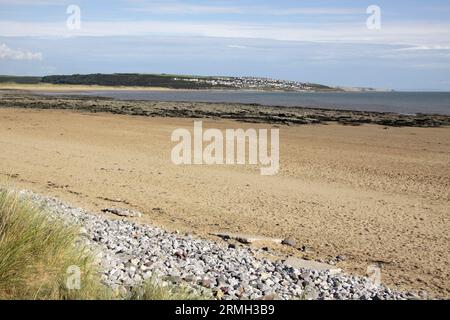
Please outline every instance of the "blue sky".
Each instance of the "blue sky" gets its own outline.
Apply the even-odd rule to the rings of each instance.
[[[345,86],[362,86],[403,90],[450,90],[450,1],[430,1],[342,0],[295,1],[291,0],[273,1],[243,0],[239,1],[127,0],[108,1],[0,0],[0,74],[32,75],[113,72],[167,73],[239,76],[259,76]],[[67,7],[72,4],[79,6],[81,13],[80,29],[71,30],[67,26]],[[381,29],[368,29],[366,22],[370,15],[366,11],[371,4],[381,9]]]

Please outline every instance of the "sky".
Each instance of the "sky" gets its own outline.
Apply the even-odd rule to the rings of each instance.
[[[0,74],[15,75],[33,75],[131,72],[236,76],[256,76],[317,83],[335,86],[369,87],[402,90],[427,90],[450,91],[450,1],[382,0],[296,0],[229,0],[211,1],[197,0],[111,0],[107,1],[77,0],[0,0]]]

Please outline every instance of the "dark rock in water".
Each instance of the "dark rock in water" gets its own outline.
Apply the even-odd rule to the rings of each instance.
[[[287,245],[293,247],[297,246],[296,245],[296,240],[292,238],[289,237],[289,238],[284,239],[282,242],[282,244]]]
[[[161,101],[157,102],[141,101],[116,101],[110,98],[103,98],[68,96],[56,98],[52,96],[45,97],[33,94],[13,93],[2,94],[0,101],[0,106],[4,108],[12,108],[66,109],[90,112],[108,112],[116,114],[147,116],[201,118],[223,118],[255,123],[269,123],[281,125],[299,125],[315,123],[337,122],[344,125],[378,124],[384,127],[437,127],[450,125],[450,116],[435,114],[401,114],[390,112],[381,112],[338,110],[318,108],[293,107],[283,106],[265,106],[257,104],[248,105],[237,103],[232,103],[179,102]]]

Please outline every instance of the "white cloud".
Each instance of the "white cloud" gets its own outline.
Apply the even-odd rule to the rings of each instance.
[[[328,23],[305,24],[297,23],[269,23],[233,22],[158,21],[147,21],[122,21],[118,22],[108,21],[88,21],[84,22],[81,29],[72,31],[67,29],[65,23],[0,21],[0,36],[9,37],[19,37],[23,36],[36,37],[113,36],[136,36],[153,35],[176,36],[192,36],[226,38],[247,39],[262,39],[292,41],[301,41],[335,43],[401,45],[410,47],[433,48],[444,48],[450,46],[450,23],[407,23],[383,24],[382,30],[368,30],[364,23],[342,23],[338,24]]]
[[[42,60],[42,53],[38,52],[35,53],[27,51],[16,50],[12,49],[5,44],[1,44],[0,47],[0,59],[24,60]]]
[[[248,46],[238,45],[227,45],[228,48],[242,49],[246,49],[247,47]]]
[[[204,5],[182,3],[177,1],[154,1],[140,6],[135,6],[127,8],[128,10],[138,12],[147,12],[157,14],[189,15],[192,14],[234,14],[267,15],[278,15],[282,16],[289,15],[338,15],[361,14],[365,14],[365,8],[347,8],[325,7],[295,7],[284,9],[279,9],[278,7],[257,5],[259,6],[227,6],[210,4]]]
[[[63,5],[65,4],[63,3],[68,1],[54,0],[0,0],[0,4],[9,5],[27,5],[25,6],[34,5]]]
[[[138,12],[145,12],[157,14],[240,14],[244,13],[241,7],[225,6],[197,5],[179,3],[177,2],[162,2],[160,3],[155,3],[151,5],[147,6],[136,7],[128,8],[128,10]]]
[[[359,8],[345,8],[323,7],[304,7],[281,9],[276,9],[267,7],[256,11],[257,13],[271,15],[345,15],[360,14],[364,14],[367,9],[363,7]],[[251,13],[251,11],[248,12]]]
[[[404,48],[396,49],[396,51],[437,51],[450,50],[450,46],[435,45],[431,46],[421,45],[423,46],[416,46]]]

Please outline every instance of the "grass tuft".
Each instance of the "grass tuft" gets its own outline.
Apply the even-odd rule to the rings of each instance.
[[[98,274],[92,259],[87,248],[75,245],[77,239],[78,231],[77,227],[71,227],[54,220],[49,220],[44,211],[34,207],[25,200],[19,198],[15,193],[1,189],[0,194],[0,299],[94,299],[103,297],[105,291],[98,280]],[[70,275],[68,271],[70,266],[77,266],[80,271],[80,289],[68,289],[66,284]]]
[[[54,219],[49,219],[47,212],[32,205],[28,200],[19,198],[17,194],[0,187],[0,299],[51,300],[68,300],[121,299],[144,300],[179,300],[206,299],[192,293],[186,286],[159,286],[153,279],[136,288],[125,298],[113,293],[111,289],[107,288],[101,283],[99,270],[90,250],[80,245],[78,240],[79,228],[75,226],[68,226]],[[80,287],[75,289],[69,289],[67,285],[73,275],[73,265],[80,271]]]

